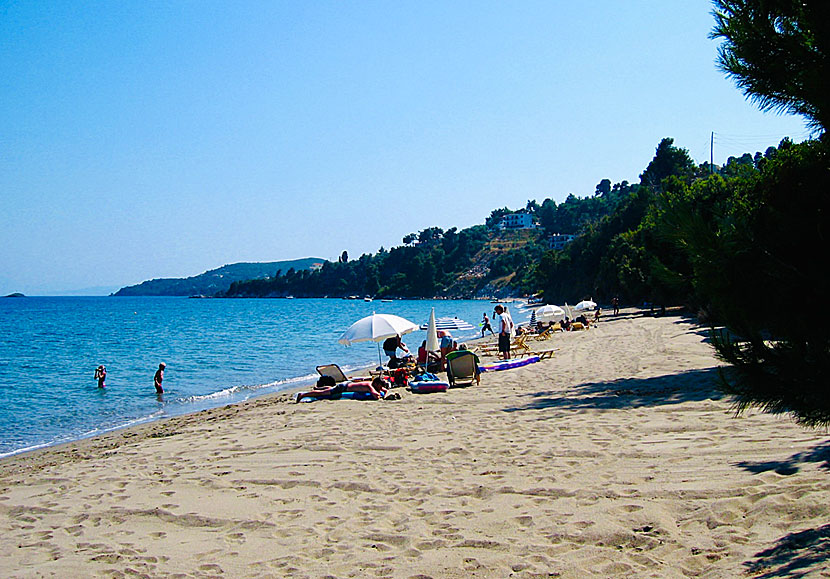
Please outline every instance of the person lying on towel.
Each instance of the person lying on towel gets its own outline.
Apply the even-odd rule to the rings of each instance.
[[[306,392],[298,392],[296,399],[297,402],[304,398],[327,399],[340,399],[343,393],[348,392],[364,393],[369,394],[372,399],[377,400],[385,396],[388,384],[381,377],[376,377],[371,383],[367,382],[343,382],[339,384],[334,384],[334,379],[329,376],[322,376],[318,381],[313,390]]]

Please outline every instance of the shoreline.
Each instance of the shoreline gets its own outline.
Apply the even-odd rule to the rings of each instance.
[[[714,388],[718,364],[701,328],[684,316],[607,318],[592,330],[558,334],[542,344],[559,348],[554,358],[513,370],[483,374],[481,386],[378,402],[329,401],[295,405],[288,392],[265,395],[236,404],[165,419],[0,460],[0,550],[7,576],[169,574],[249,576],[517,577],[752,576],[796,568],[803,573],[830,573],[827,554],[830,450],[827,434],[798,427],[790,419],[750,410],[736,418],[730,402]]]
[[[259,301],[205,304],[197,300],[160,298],[113,300],[99,297],[79,298],[69,296],[58,298],[36,298],[24,309],[11,309],[10,333],[27,346],[15,353],[7,340],[4,353],[11,362],[2,369],[3,393],[11,398],[0,418],[1,437],[0,455],[8,456],[81,439],[137,423],[236,402],[274,392],[306,387],[316,380],[315,365],[336,362],[348,373],[376,365],[375,345],[346,348],[336,342],[338,328],[345,328],[365,313],[371,313],[373,304],[300,300],[302,305]],[[395,303],[388,311],[416,319],[432,306],[443,308],[444,314],[468,317],[482,305],[473,302],[440,304],[420,301]],[[71,348],[58,348],[47,341],[42,347],[36,334],[39,323],[48,323],[73,335],[97,337],[73,342]],[[158,400],[152,387],[144,388],[160,359],[169,363],[169,387],[163,398]],[[110,370],[106,390],[98,389],[84,368],[105,364]],[[156,351],[152,335],[160,326],[165,328],[165,339]],[[85,312],[82,327],[73,329],[73,312]],[[247,322],[224,325],[236,311]],[[119,339],[126,330],[135,335],[132,345]],[[306,337],[300,340],[292,336],[292,327],[301,328]],[[291,324],[274,325],[274,317],[294,320]],[[42,311],[47,317],[39,322],[36,314]],[[319,316],[329,320],[322,328]],[[210,332],[213,327],[223,328],[222,332]]]

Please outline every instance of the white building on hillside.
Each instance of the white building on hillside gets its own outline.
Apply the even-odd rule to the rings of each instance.
[[[497,227],[502,230],[509,229],[532,229],[536,227],[530,214],[523,212],[509,214],[504,216],[498,224]]]
[[[576,235],[564,234],[553,234],[550,238],[549,242],[551,249],[557,250],[561,250],[570,243],[577,237]]]

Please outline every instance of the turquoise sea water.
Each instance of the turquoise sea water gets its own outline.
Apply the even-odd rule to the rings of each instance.
[[[337,338],[356,320],[374,312],[400,315],[418,324],[425,323],[433,306],[437,316],[458,316],[477,327],[485,311],[492,317],[492,304],[485,301],[397,301],[391,302],[330,299],[293,299],[289,300],[77,297],[31,297],[0,299],[0,396],[0,456],[76,439],[128,425],[242,401],[253,396],[290,389],[316,381],[316,365],[336,362],[346,371],[378,365],[377,344],[367,342],[346,347],[337,343]],[[167,363],[163,395],[155,395],[152,376],[161,361]],[[100,363],[107,367],[107,389],[99,390],[93,374]],[[426,334],[418,331],[403,338],[414,353]],[[530,315],[513,306],[514,321],[523,321]],[[455,338],[473,338],[478,332],[468,332]]]

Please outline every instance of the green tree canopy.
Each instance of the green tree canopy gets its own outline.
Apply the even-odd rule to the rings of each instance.
[[[830,76],[830,3],[825,0],[714,0],[715,25],[711,37],[723,39],[718,55],[718,66],[734,81],[741,90],[763,110],[785,112],[804,116],[813,128],[826,130],[830,121],[830,93],[827,89]]]

